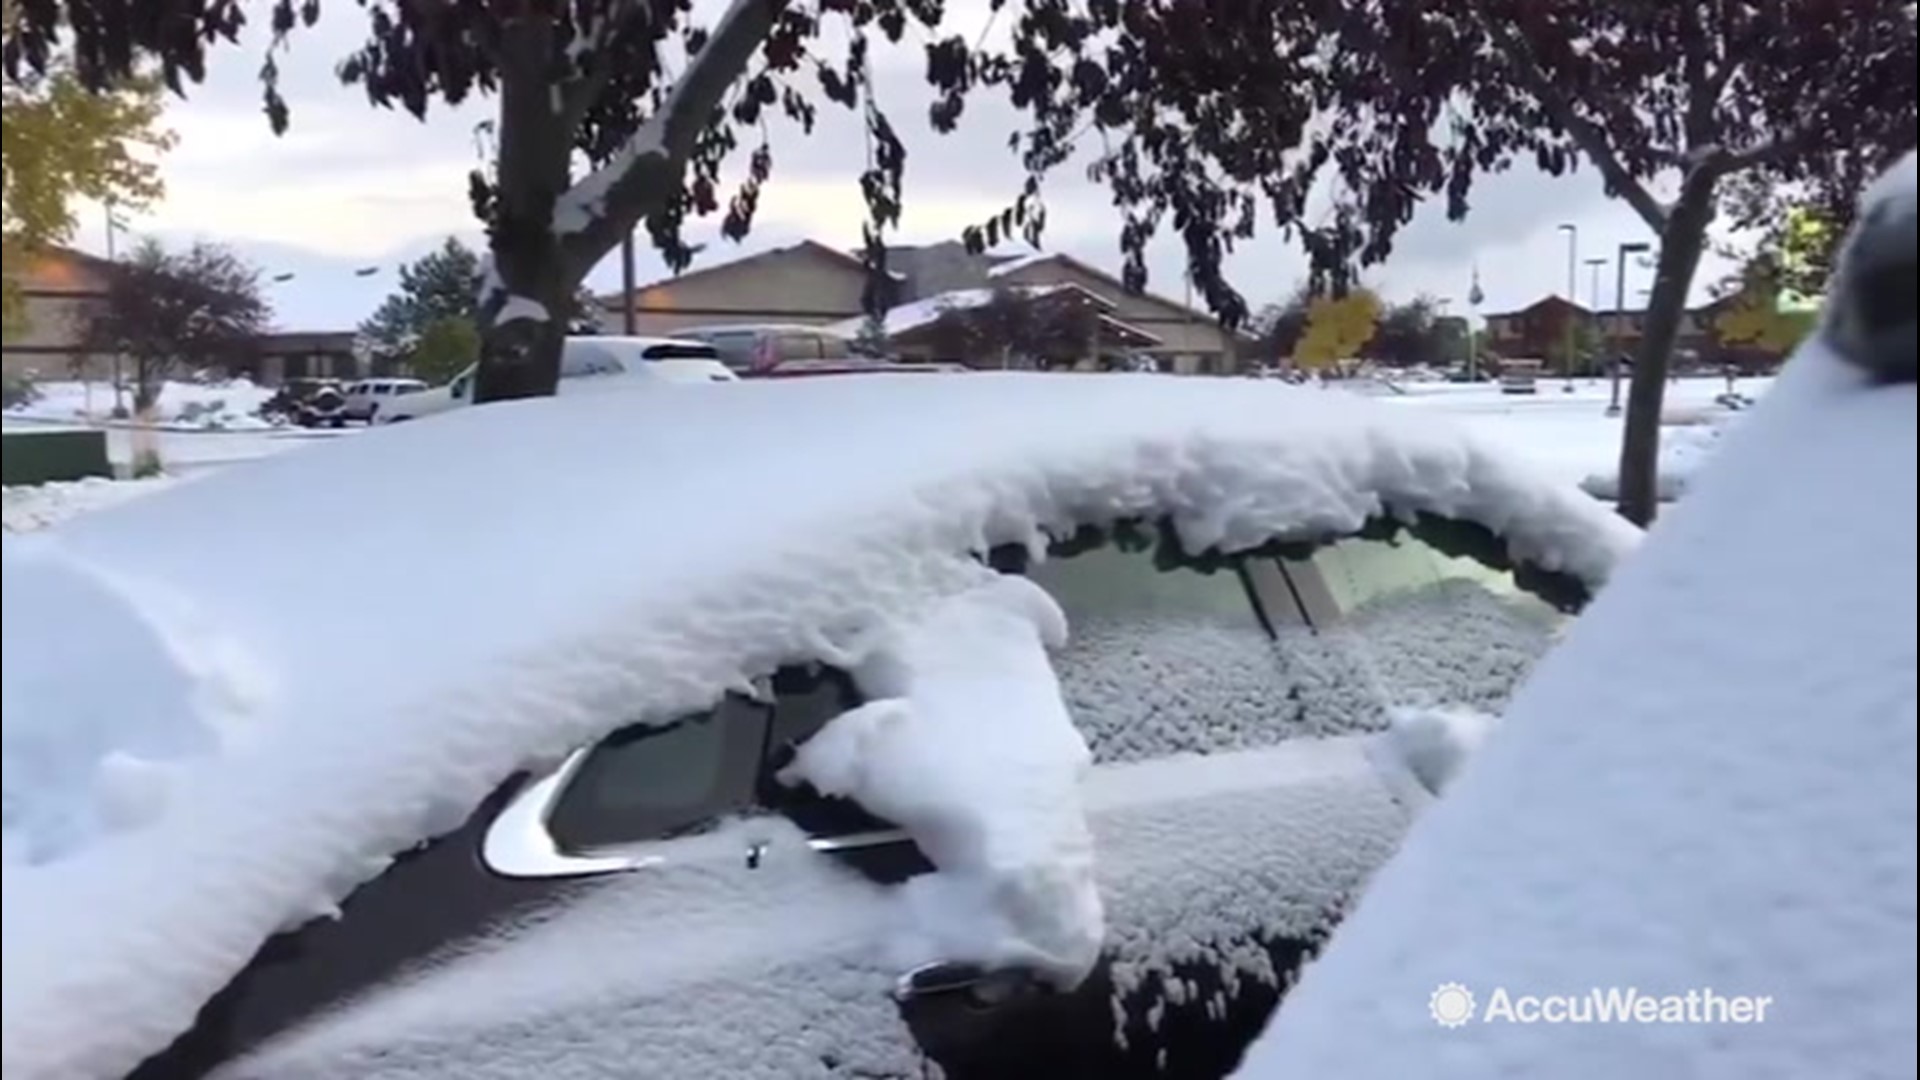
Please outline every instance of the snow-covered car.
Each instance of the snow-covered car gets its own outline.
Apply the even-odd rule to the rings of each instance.
[[[659,384],[737,382],[739,376],[721,361],[720,354],[708,343],[672,338],[598,336],[572,336],[563,342],[558,393],[594,392],[630,381]],[[378,423],[392,423],[417,419],[471,404],[477,369],[470,366],[444,386],[409,394],[383,406],[373,419]]]
[[[371,423],[383,407],[390,407],[396,397],[428,391],[428,384],[422,380],[407,378],[376,378],[359,380],[349,385],[345,393],[344,413],[347,419]]]
[[[1308,953],[1317,947],[1518,680],[1639,538],[1620,518],[1441,422],[1359,398],[1232,379],[999,374],[745,381],[721,393],[610,392],[501,404],[251,463],[4,544],[6,813],[4,1074],[10,1079],[137,1077],[922,1077],[1222,1076]],[[395,492],[391,504],[342,520],[314,491]],[[310,566],[352,558],[354,589]]]
[[[344,404],[344,383],[339,379],[296,377],[285,380],[260,407],[260,416],[271,421],[295,423],[304,426],[320,426],[339,416]],[[323,399],[317,406],[316,399]]]
[[[1916,625],[1916,488],[1916,159],[1911,155],[1867,194],[1829,290],[1822,325],[1636,555],[1507,711],[1504,721],[1449,790],[1446,812],[1423,819],[1235,1074],[1249,1080],[1336,1077],[1346,1080],[1671,1077],[1730,1080],[1764,1077],[1912,1078],[1920,1045],[1916,925]]]

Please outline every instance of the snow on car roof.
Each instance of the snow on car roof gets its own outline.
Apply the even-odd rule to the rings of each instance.
[[[1342,534],[1383,513],[1431,512],[1486,525],[1519,558],[1599,584],[1638,536],[1602,506],[1477,443],[1446,423],[1340,393],[1275,384],[1153,376],[984,374],[957,381],[891,376],[690,386],[672,395],[618,392],[478,407],[233,469],[4,543],[6,837],[3,1064],[8,1077],[117,1075],[168,1042],[272,933],[324,912],[400,850],[458,824],[504,777],[631,723],[679,716],[787,660],[821,655],[979,582],[986,571],[964,553],[1129,516],[1167,515],[1192,550]]]
[[[1770,395],[1508,707],[1502,725],[1375,880],[1320,962],[1311,967],[1236,1075],[1247,1077],[1421,1078],[1686,1076],[1711,1080],[1764,1077],[1913,1077],[1916,1063],[1916,421],[1911,303],[1914,257],[1914,158],[1870,196],[1820,337],[1802,348]],[[1842,360],[1827,340],[1887,350]],[[1639,1011],[1638,1020],[1607,1020],[1603,1009]]]

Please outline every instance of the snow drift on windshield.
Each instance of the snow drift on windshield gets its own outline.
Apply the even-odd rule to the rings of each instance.
[[[1251,1080],[1542,1077],[1582,1080],[1683,1075],[1704,1080],[1813,1077],[1896,1078],[1916,1075],[1916,510],[1916,398],[1913,385],[1880,386],[1817,341],[1806,346],[1762,405],[1535,675],[1446,797],[1425,815],[1249,1055],[1239,1074]],[[1763,1021],[1513,1024],[1495,1002],[1613,989],[1657,996],[1769,997]],[[1904,230],[1907,292],[1913,268],[1913,157],[1878,197],[1905,202],[1879,224]],[[1460,983],[1480,1006],[1461,1027],[1441,1027],[1429,1013],[1429,998],[1443,984]],[[1911,362],[1912,305],[1906,303],[1906,359]],[[1900,353],[1883,364],[1896,377]]]
[[[30,565],[8,545],[8,588],[31,575],[81,575],[101,590],[87,623],[60,623],[34,603],[6,605],[7,737],[54,742],[117,703],[121,718],[190,717],[210,739],[165,747],[166,784],[111,782],[113,813],[94,803],[115,739],[65,749],[60,783],[8,783],[9,853],[30,852],[41,864],[7,866],[0,1060],[9,1078],[117,1076],[173,1038],[274,932],[324,912],[398,852],[457,823],[506,776],[636,722],[669,722],[782,665],[920,613],[988,578],[967,553],[1130,516],[1168,517],[1190,550],[1344,533],[1381,514],[1427,512],[1482,523],[1516,556],[1600,584],[1636,536],[1601,506],[1511,463],[1446,425],[1348,396],[1234,379],[967,375],[700,385],[487,406],[388,428],[210,476],[50,530]],[[73,686],[122,660],[91,641],[142,640],[139,656],[171,656],[184,678],[141,696]],[[92,648],[97,667],[42,668],[48,655]],[[11,643],[40,625],[60,627],[44,649],[16,652]],[[352,492],[354,513],[314,492]]]
[[[907,829],[939,872],[910,879],[901,889],[920,941],[904,943],[903,968],[938,961],[970,961],[990,968],[1028,968],[1066,988],[1079,984],[1097,962],[1104,929],[1090,837],[1078,787],[1093,758],[1067,712],[1045,649],[1065,644],[1066,620],[1053,599],[1028,579],[1008,576],[947,600],[921,619],[896,629],[848,665],[869,702],[830,721],[780,774],[783,782],[808,782],[824,794],[851,797],[872,812]]]

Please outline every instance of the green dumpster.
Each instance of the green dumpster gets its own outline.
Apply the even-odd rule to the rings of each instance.
[[[91,429],[51,427],[43,430],[10,427],[0,434],[0,483],[6,486],[31,485],[96,477],[112,477],[105,431]]]

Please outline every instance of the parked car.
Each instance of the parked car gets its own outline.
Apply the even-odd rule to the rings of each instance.
[[[372,423],[377,413],[394,398],[426,391],[429,385],[422,380],[409,378],[378,378],[355,381],[346,388],[344,410],[347,419]]]
[[[568,394],[639,380],[671,384],[725,382],[737,381],[738,376],[722,362],[712,345],[682,339],[603,336],[568,336],[562,347],[559,393]],[[471,404],[477,367],[468,367],[445,386],[412,393],[395,399],[374,416],[377,423],[389,423],[411,420]]]
[[[795,362],[847,362],[861,359],[853,346],[852,340],[823,327],[794,324],[765,323],[761,324],[733,324],[675,329],[674,337],[705,342],[715,347],[726,365],[740,372],[760,371]]]
[[[1505,360],[1500,363],[1498,383],[1501,393],[1511,395],[1532,395],[1538,393],[1538,380],[1544,369],[1544,362],[1537,360]]]
[[[330,422],[339,409],[344,407],[344,384],[342,380],[330,378],[296,377],[285,380],[261,406],[260,411],[263,418],[308,426]],[[314,408],[314,400],[323,391],[329,391],[327,402]]]
[[[254,1078],[593,1077],[1219,1077],[1441,784],[1389,736],[1409,711],[1495,710],[1639,534],[1581,493],[1538,478],[1443,423],[1362,398],[1240,381],[975,373],[963,379],[797,379],[710,393],[571,394],[270,458],[181,485],[5,549],[8,834],[5,1045],[8,1080],[87,1075]],[[380,512],[344,516],[312,491],[404,491]],[[362,551],[353,590],[301,568]],[[351,708],[338,695],[341,670],[356,673]]]

